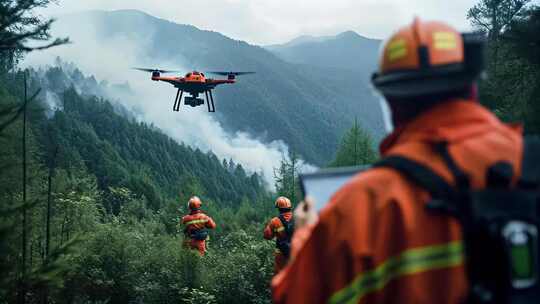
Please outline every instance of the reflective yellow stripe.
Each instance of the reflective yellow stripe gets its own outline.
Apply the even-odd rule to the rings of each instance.
[[[394,279],[404,276],[443,268],[447,268],[459,265],[463,263],[464,255],[463,245],[461,241],[457,241],[445,244],[418,248],[408,250],[397,256],[391,258],[374,269],[360,274],[348,286],[337,292],[329,299],[328,303],[332,304],[343,303],[358,303],[362,297],[371,292],[383,289],[387,283]]]
[[[435,49],[448,50],[452,50],[456,48],[457,48],[457,41],[456,34],[452,32],[434,32],[433,35],[434,47]]]
[[[193,220],[185,223],[186,226],[189,225],[193,224],[204,223],[208,222],[208,219],[196,219],[198,220]]]
[[[402,58],[406,56],[407,54],[407,50],[406,41],[403,39],[396,39],[388,44],[387,50],[387,54],[389,61],[394,61]]]
[[[276,232],[280,232],[285,230],[285,227],[283,226],[277,228],[276,229],[275,227],[274,232],[278,233]]]

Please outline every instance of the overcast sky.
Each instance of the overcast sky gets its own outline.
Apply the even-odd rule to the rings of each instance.
[[[375,38],[386,38],[396,27],[411,21],[414,15],[427,19],[443,20],[462,30],[470,29],[465,16],[468,9],[479,0],[455,0],[451,1],[431,0],[59,0],[59,5],[51,5],[43,14],[48,15],[58,15],[92,9],[110,10],[125,9],[137,9],[158,17],[184,24],[191,24],[203,29],[218,31],[230,37],[261,45],[267,44],[282,43],[301,35],[333,35],[348,30],[353,30],[364,36]]]

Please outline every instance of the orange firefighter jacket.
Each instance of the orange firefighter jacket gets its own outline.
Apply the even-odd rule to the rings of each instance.
[[[270,240],[274,238],[275,237],[279,239],[283,239],[287,237],[286,235],[285,228],[278,217],[273,217],[267,225],[264,230],[264,238],[268,240]],[[288,222],[292,219],[292,212],[284,212],[283,215],[284,219]]]
[[[187,215],[182,218],[182,223],[185,227],[184,232],[188,238],[194,230],[203,229],[215,229],[216,224],[212,218],[205,214],[200,210],[193,210]],[[206,244],[205,240],[188,239],[186,245],[193,249],[197,249],[202,256],[206,252]]]
[[[264,230],[264,238],[268,240],[272,240],[274,238],[280,239],[284,239],[287,237],[286,233],[285,228],[278,217],[273,217],[267,225]],[[274,270],[276,274],[284,268],[286,264],[287,259],[280,250],[276,248],[274,252],[274,257],[275,261],[274,266]],[[284,218],[287,222],[291,220],[293,216],[291,212],[286,212],[282,214]]]
[[[277,303],[461,303],[467,292],[467,282],[463,266],[464,254],[459,223],[449,216],[435,215],[426,211],[425,205],[429,199],[429,194],[390,168],[374,168],[358,175],[333,196],[328,205],[321,211],[318,222],[313,226],[297,230],[292,243],[293,248],[291,262],[272,280],[273,300]],[[456,100],[439,104],[396,131],[382,142],[381,151],[384,156],[401,155],[426,165],[448,181],[453,183],[453,178],[440,156],[432,150],[432,143],[446,141],[451,155],[462,170],[470,174],[472,187],[479,188],[485,186],[485,174],[488,167],[498,161],[507,161],[514,165],[515,172],[520,175],[523,144],[520,128],[507,126],[499,121],[494,115],[474,101]]]

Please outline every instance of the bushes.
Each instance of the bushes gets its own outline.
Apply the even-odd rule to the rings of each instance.
[[[96,303],[106,301],[116,303],[270,303],[270,294],[268,286],[272,272],[273,262],[271,255],[273,244],[261,239],[256,226],[249,232],[240,230],[210,243],[210,252],[204,257],[200,257],[196,252],[182,248],[182,239],[176,236],[152,233],[156,224],[153,219],[147,219],[135,224],[119,217],[111,217],[107,223],[99,224],[95,230],[86,235],[78,252],[70,256],[68,261],[72,268],[65,276],[65,287],[62,293],[57,295],[63,301]]]
[[[43,302],[47,297],[49,303],[250,303],[264,303],[270,300],[268,287],[272,265],[272,244],[262,239],[262,230],[271,204],[257,174],[248,176],[238,164],[232,173],[211,153],[206,154],[177,143],[150,126],[139,124],[117,114],[108,102],[80,96],[73,90],[65,91],[64,110],[57,110],[47,118],[44,108],[36,106],[28,120],[28,223],[25,230],[20,223],[21,189],[20,121],[3,130],[0,142],[5,149],[0,153],[0,249],[0,266],[3,276],[0,280],[0,301],[14,302],[19,294],[25,294],[29,304]],[[204,207],[217,222],[219,228],[211,233],[210,252],[203,258],[190,250],[182,248],[182,237],[178,225],[181,216],[186,212],[184,203],[193,194],[202,195]],[[21,231],[27,231],[27,272],[21,269]],[[8,96],[3,83],[0,87],[0,109],[15,103],[16,98]]]
[[[273,270],[273,261],[271,253],[273,252],[273,243],[262,240],[260,235],[254,235],[255,231],[247,232],[242,230],[227,235],[219,244],[214,252],[209,255],[205,262],[209,271],[206,279],[214,286],[208,286],[212,292],[217,298],[217,303],[270,303],[270,298],[269,284]]]
[[[118,218],[114,217],[110,222],[99,225],[95,232],[91,232],[80,247],[80,251],[69,258],[72,269],[66,276],[66,288],[71,294],[63,294],[65,299],[70,298],[75,299],[75,303],[85,302],[108,301],[115,303],[126,303],[136,301],[141,301],[145,303],[167,303],[167,299],[178,299],[184,287],[197,284],[199,258],[191,252],[180,248],[181,241],[174,236],[158,235],[151,232],[153,223],[133,225],[124,223]]]

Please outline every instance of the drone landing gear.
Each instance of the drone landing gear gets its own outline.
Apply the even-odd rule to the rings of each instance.
[[[180,108],[183,92],[182,90],[178,89],[176,96],[174,105],[173,106],[173,111],[174,111],[178,112]]]
[[[192,92],[193,96],[187,96],[184,101],[187,106],[195,107],[204,104],[204,99],[200,98],[196,98],[198,94],[194,95]],[[213,91],[209,90],[204,92],[208,108],[208,112],[215,112],[215,106],[212,92]],[[180,89],[178,89],[173,107],[173,111],[179,112],[182,101],[183,91]]]
[[[209,91],[205,91],[206,100],[208,108],[208,112],[215,112],[215,106],[213,98],[212,92],[210,89]]]

